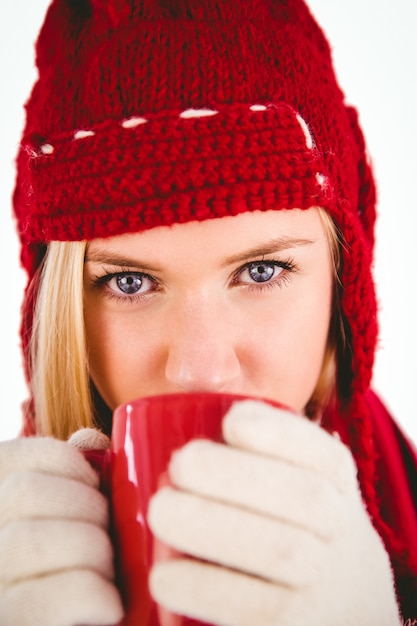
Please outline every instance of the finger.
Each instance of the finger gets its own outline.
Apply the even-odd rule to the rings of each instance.
[[[65,442],[49,437],[30,437],[7,441],[1,444],[0,465],[0,481],[10,474],[18,471],[29,470],[71,478],[85,483],[91,486],[97,487],[99,483],[98,475],[79,450]]]
[[[74,626],[75,624],[108,626],[118,624],[123,616],[123,609],[119,594],[115,586],[94,572],[85,570],[61,572],[55,575],[36,578],[13,585],[4,590],[0,597],[0,624],[17,626]]]
[[[327,477],[341,491],[356,489],[356,468],[352,455],[346,446],[315,423],[300,415],[276,408],[264,402],[249,400],[235,403],[228,412],[223,422],[223,435],[226,442],[234,446],[279,459],[319,473]]]
[[[316,565],[321,563],[323,555],[323,543],[314,536],[302,530],[268,517],[256,515],[251,512],[165,487],[152,498],[148,514],[148,521],[152,531],[161,541],[181,552],[273,581],[292,586],[303,586],[315,580],[318,574]]]
[[[68,569],[90,569],[109,579],[113,579],[114,575],[112,546],[106,532],[94,525],[81,522],[58,520],[39,520],[23,521],[19,520],[9,524],[0,531],[0,580],[6,585],[27,578],[42,576]]]
[[[0,501],[2,505],[0,511],[0,528],[12,520],[25,519],[64,519],[88,522],[104,528],[108,527],[108,504],[106,498],[96,489],[78,481],[34,472],[25,471],[12,474],[5,478],[0,485]]]
[[[173,455],[169,470],[172,483],[182,489],[279,519],[313,532],[325,539],[333,537],[337,531],[337,522],[341,505],[340,494],[326,477],[301,467],[279,460],[204,440],[194,440]]]
[[[95,428],[83,428],[78,430],[69,437],[68,442],[71,445],[81,450],[106,450],[110,448],[110,438],[100,431]]]
[[[215,566],[185,559],[157,563],[152,569],[150,575],[150,591],[155,600],[171,612],[186,615],[195,619],[220,626],[286,626],[302,623],[282,621],[281,616],[285,615],[288,604],[292,602],[295,592],[291,589],[277,586],[269,582]]]

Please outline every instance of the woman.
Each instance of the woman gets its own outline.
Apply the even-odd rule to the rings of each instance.
[[[18,160],[15,208],[22,244],[22,262],[29,275],[21,334],[32,395],[25,417],[25,435],[42,435],[4,444],[1,469],[3,501],[7,503],[0,548],[4,559],[0,615],[5,623],[112,624],[121,618],[123,609],[113,578],[105,499],[98,493],[96,475],[74,447],[107,446],[112,411],[118,403],[143,395],[196,390],[241,392],[282,401],[302,415],[288,422],[281,412],[257,405],[255,428],[243,405],[224,421],[227,448],[208,448],[204,455],[180,451],[171,472],[178,491],[157,493],[151,511],[151,526],[165,542],[203,559],[168,563],[153,572],[152,591],[162,606],[218,624],[292,624],[307,621],[323,624],[398,624],[416,618],[417,556],[415,552],[416,506],[410,487],[415,476],[416,456],[369,387],[377,334],[375,294],[371,271],[375,209],[374,185],[356,112],[346,104],[335,79],[327,42],[303,2],[186,2],[84,1],[73,5],[57,0],[51,5],[37,44],[38,79],[27,105],[27,120]],[[207,553],[197,540],[214,528]],[[229,521],[230,534],[224,533],[218,516]],[[203,470],[204,463],[219,470],[218,475]],[[190,490],[197,494],[184,504],[183,495]],[[253,549],[260,535],[264,549]],[[172,531],[187,525],[180,538]],[[236,447],[244,450],[236,466]]]

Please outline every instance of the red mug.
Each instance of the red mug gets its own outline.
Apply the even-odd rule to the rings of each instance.
[[[101,470],[103,489],[108,492],[111,504],[112,526],[111,531],[115,549],[116,561],[117,584],[123,596],[126,615],[120,626],[196,626],[204,623],[187,617],[170,614],[160,608],[150,595],[148,584],[148,575],[158,553],[164,552],[164,548],[153,536],[147,524],[147,515],[150,498],[162,484],[169,482],[167,470],[172,453],[193,439],[204,438],[218,442],[222,441],[222,419],[235,401],[254,399],[243,395],[208,393],[178,394],[139,398],[121,405],[114,410],[111,440],[111,454],[100,458],[89,455],[89,460]],[[270,405],[281,406],[277,403],[267,400]]]

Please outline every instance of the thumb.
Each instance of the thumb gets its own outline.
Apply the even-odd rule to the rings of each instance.
[[[100,489],[105,496],[109,496],[110,476],[109,454],[107,452],[110,447],[110,438],[99,430],[94,428],[81,428],[69,437],[68,442],[71,446],[78,449],[89,463],[96,471],[100,480]]]
[[[68,440],[69,444],[82,451],[87,450],[107,450],[110,446],[110,438],[99,430],[94,428],[82,428],[71,435]]]

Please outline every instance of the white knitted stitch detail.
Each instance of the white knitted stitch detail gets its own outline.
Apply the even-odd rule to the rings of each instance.
[[[326,177],[322,174],[318,172],[315,176],[317,183],[322,187],[324,186],[326,181]]]
[[[185,120],[190,119],[212,117],[218,114],[218,110],[206,108],[189,108],[178,114],[180,118]],[[141,116],[132,116],[118,122],[120,126],[126,129],[132,129],[153,121]],[[314,146],[314,141],[307,124],[300,114],[296,114],[296,118],[303,132],[306,142],[306,147],[311,150]],[[98,132],[102,132],[101,129],[91,130],[93,129],[81,129],[74,132],[72,136],[73,140],[79,140],[95,136]],[[54,153],[55,147],[50,143],[46,142],[40,146],[33,156],[50,155]],[[247,105],[250,111],[257,112],[263,112],[268,110],[268,105],[256,103],[251,105]],[[323,174],[317,173],[316,180],[320,186],[326,185],[326,178]]]
[[[306,141],[306,145],[307,149],[311,150],[312,149],[314,145],[313,138],[310,132],[309,128],[307,124],[300,114],[296,114],[296,117],[299,124],[304,134]]]
[[[268,108],[264,105],[260,104],[254,104],[249,107],[250,110],[256,112],[260,112],[268,110],[266,109]]]
[[[76,140],[83,139],[85,138],[94,136],[96,134],[94,131],[90,130],[79,130],[75,132],[73,138]]]
[[[200,108],[202,109],[195,109],[191,108],[185,110],[180,113],[180,118],[185,119],[199,118],[206,117],[210,117],[218,114],[218,111],[210,109]]]
[[[140,125],[142,125],[148,122],[148,120],[147,119],[142,117],[135,116],[124,120],[121,124],[122,127],[127,129],[134,128]]]
[[[54,151],[54,147],[53,145],[49,143],[44,143],[46,144],[41,145],[39,149],[41,153],[45,155],[49,155],[53,153]]]

